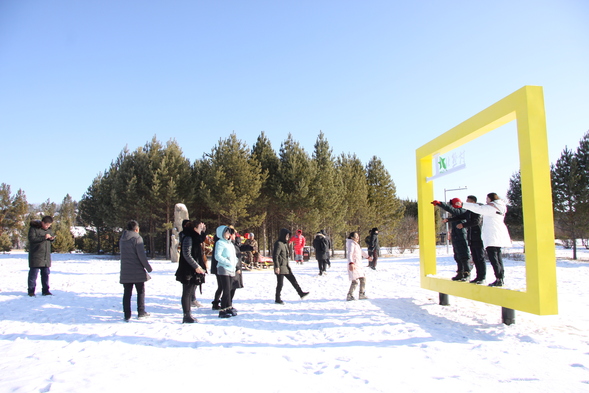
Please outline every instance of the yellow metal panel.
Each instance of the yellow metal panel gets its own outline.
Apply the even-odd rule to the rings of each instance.
[[[418,197],[421,286],[426,289],[540,315],[549,315],[558,313],[552,198],[543,93],[541,86],[525,86],[431,141],[416,150]],[[436,241],[434,209],[430,203],[433,199],[433,181],[428,182],[426,178],[431,177],[434,155],[443,154],[477,138],[513,120],[517,120],[524,221],[524,234],[526,257],[526,292],[493,287],[474,285],[433,277],[436,273]]]

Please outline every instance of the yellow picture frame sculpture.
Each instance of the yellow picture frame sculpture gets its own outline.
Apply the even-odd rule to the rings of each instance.
[[[416,150],[418,197],[420,260],[420,275],[422,288],[449,295],[457,296],[539,315],[550,315],[558,313],[552,196],[543,92],[541,86],[525,86],[426,144]],[[436,277],[436,236],[434,206],[430,202],[434,199],[433,182],[426,179],[432,176],[434,155],[443,154],[477,138],[513,120],[517,120],[518,145],[520,162],[526,265],[526,291],[521,291],[464,283]]]

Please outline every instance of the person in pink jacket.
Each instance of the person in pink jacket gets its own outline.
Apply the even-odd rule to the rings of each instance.
[[[297,264],[303,264],[303,250],[306,244],[306,240],[302,233],[302,229],[301,231],[300,229],[296,231],[296,235],[292,237],[289,241],[289,243],[293,243],[294,248],[295,260]]]
[[[359,282],[360,286],[359,291],[359,299],[367,299],[365,292],[365,277],[364,268],[362,265],[362,256],[371,260],[367,253],[363,252],[359,244],[359,234],[356,232],[351,232],[346,242],[346,246],[348,262],[348,273],[351,284],[347,296],[347,301],[355,300],[353,295]]]

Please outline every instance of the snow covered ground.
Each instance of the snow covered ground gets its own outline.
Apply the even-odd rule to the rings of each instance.
[[[194,311],[200,323],[183,326],[180,304],[181,285],[174,280],[175,264],[154,259],[152,278],[146,285],[148,319],[140,320],[123,321],[118,261],[101,256],[53,254],[51,290],[55,296],[30,298],[26,294],[27,254],[16,252],[0,256],[0,392],[123,392],[189,391],[314,392],[477,392],[589,392],[589,252],[581,250],[582,261],[558,260],[559,315],[542,317],[517,311],[515,325],[502,325],[500,307],[450,296],[451,306],[438,306],[438,294],[419,287],[419,261],[417,252],[380,259],[377,271],[368,271],[367,294],[371,299],[351,302],[344,301],[349,284],[344,260],[334,260],[327,276],[318,276],[315,261],[291,265],[302,288],[312,293],[302,302],[287,281],[283,290],[284,306],[273,304],[275,277],[270,271],[244,272],[245,288],[237,291],[234,303],[240,315],[222,320],[209,307],[215,287],[211,276],[199,298],[205,307]],[[524,268],[523,261],[506,260],[506,286],[521,287]],[[440,276],[450,277],[455,269],[453,259],[440,247],[438,262]],[[571,250],[558,251],[558,255],[571,255]],[[493,278],[490,265],[488,279]]]

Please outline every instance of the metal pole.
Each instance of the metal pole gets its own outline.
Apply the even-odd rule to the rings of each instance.
[[[503,307],[502,308],[502,322],[507,325],[510,325],[515,323],[515,310]]]
[[[445,306],[450,305],[449,299],[449,295],[447,294],[439,293],[439,305],[441,305]]]

